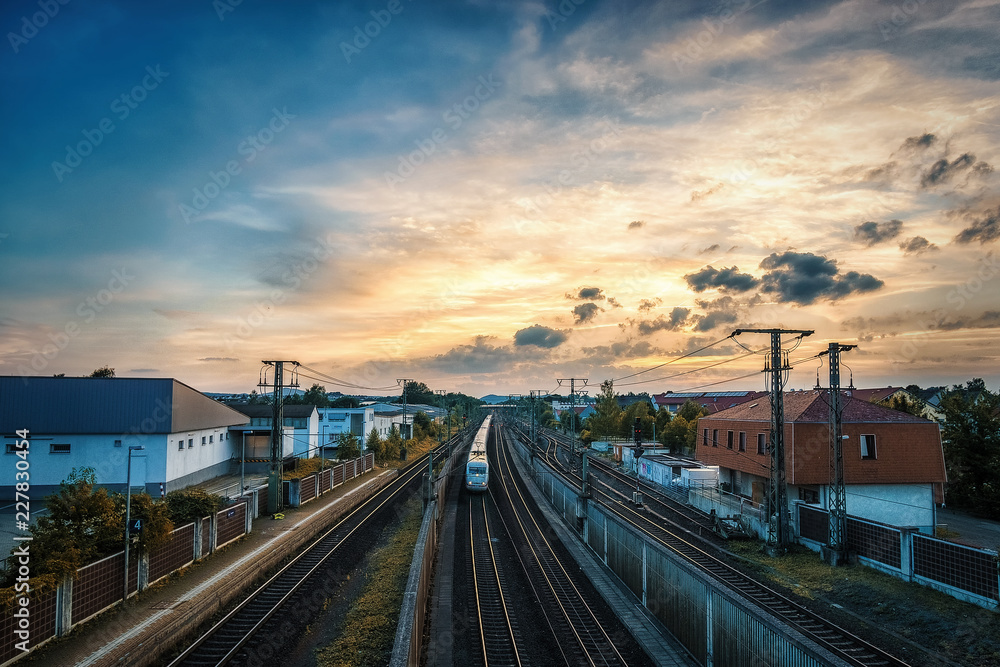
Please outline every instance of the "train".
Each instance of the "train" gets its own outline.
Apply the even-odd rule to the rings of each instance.
[[[466,465],[465,472],[465,488],[471,492],[485,492],[487,488],[489,479],[489,463],[486,451],[487,441],[492,415],[488,415],[479,429],[473,441]]]

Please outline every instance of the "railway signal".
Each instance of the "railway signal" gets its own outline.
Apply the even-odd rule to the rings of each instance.
[[[639,481],[639,459],[645,451],[642,445],[642,432],[641,419],[636,416],[634,424],[634,439],[633,456],[636,463],[636,490],[633,497],[634,504],[638,507],[643,507],[643,502],[642,495],[640,490]]]

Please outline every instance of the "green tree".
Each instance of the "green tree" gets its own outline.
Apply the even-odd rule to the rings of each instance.
[[[614,390],[612,380],[607,380],[602,383],[594,408],[594,413],[587,418],[586,425],[593,439],[604,439],[616,436],[620,431],[623,412],[619,405],[617,395]]]
[[[582,421],[578,413],[571,409],[565,409],[560,412],[559,423],[561,427],[568,432],[573,433],[579,432],[582,427]]]
[[[924,407],[918,400],[910,400],[904,395],[894,395],[887,400],[877,401],[875,403],[891,409],[910,414],[916,416],[923,417]]]
[[[942,397],[940,408],[943,414],[942,436],[948,479],[946,494],[947,503],[987,517],[1000,516],[1000,394],[988,391],[980,378],[963,387],[957,386]]]
[[[93,371],[88,377],[97,378],[111,378],[116,377],[115,369],[106,365]]]
[[[338,435],[337,442],[337,452],[339,460],[350,460],[360,456],[360,444],[356,435],[350,432],[343,432]]]
[[[699,418],[708,414],[708,410],[692,399],[687,399],[678,411],[677,415],[683,417],[690,422],[695,421]]]
[[[59,491],[45,498],[47,513],[39,516],[35,524],[29,528],[33,539],[30,544],[32,576],[51,574],[59,577],[73,573],[80,567],[122,548],[124,543],[124,507],[119,508],[106,489],[97,487],[94,468],[73,468],[67,479],[61,482]],[[9,560],[8,571],[15,564]]]
[[[389,434],[384,443],[383,452],[384,462],[395,461],[399,459],[403,445],[403,441],[397,426],[393,424]]]
[[[305,393],[302,397],[303,404],[310,404],[319,407],[330,407],[330,402],[327,393],[326,388],[315,382]]]
[[[373,454],[377,463],[382,464],[385,462],[384,443],[380,435],[374,426],[369,433],[366,440],[366,451]]]
[[[139,549],[130,549],[130,560],[138,560],[139,551],[150,552],[166,544],[169,540],[174,525],[169,516],[169,509],[167,503],[159,500],[155,501],[147,493],[131,494],[129,517],[129,521],[141,520],[141,530],[138,537],[138,543]],[[116,509],[120,516],[125,517],[126,499],[125,494],[115,494],[114,498]],[[119,528],[120,538],[119,547],[124,538],[124,520]]]
[[[424,383],[415,381],[409,381],[404,384],[406,392],[406,400],[407,404],[423,404],[436,405],[436,397],[432,390]],[[402,403],[403,399],[401,394],[397,403]]]
[[[642,429],[642,438],[644,443],[649,443],[653,441],[653,433],[656,420],[655,416],[652,412],[650,403],[646,401],[638,401],[628,406],[623,412],[620,431],[621,437],[632,439],[634,435],[635,418],[639,418]]]
[[[360,406],[360,402],[357,398],[349,396],[342,396],[329,403],[329,407],[338,408],[356,408]]]
[[[414,439],[429,438],[435,439],[437,436],[436,426],[427,414],[422,411],[418,411],[413,417],[413,435]]]
[[[221,496],[209,493],[201,489],[191,488],[172,491],[166,494],[165,500],[167,508],[168,516],[175,525],[181,525],[192,522],[196,519],[205,517],[221,510],[224,505],[224,500]]]
[[[657,438],[660,443],[665,443],[664,437],[667,428],[671,421],[671,416],[669,412],[665,407],[661,406],[656,412],[655,419]]]

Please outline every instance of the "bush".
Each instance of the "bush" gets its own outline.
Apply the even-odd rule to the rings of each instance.
[[[193,488],[171,491],[166,495],[167,515],[175,525],[183,525],[204,517],[221,510],[225,504],[224,499],[220,496],[208,493],[200,489]]]

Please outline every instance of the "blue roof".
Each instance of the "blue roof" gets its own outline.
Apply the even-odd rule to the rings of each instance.
[[[16,430],[25,429],[40,434],[167,433],[242,424],[248,421],[245,416],[171,378],[89,378],[0,376],[0,433],[12,436]]]

